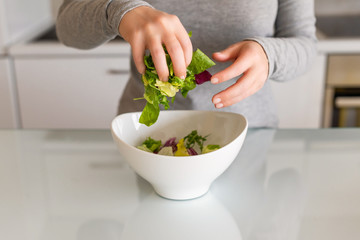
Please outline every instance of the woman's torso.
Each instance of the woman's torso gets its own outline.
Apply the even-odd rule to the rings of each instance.
[[[278,5],[278,1],[274,0],[263,1],[259,0],[246,1],[240,0],[229,0],[217,1],[201,0],[197,1],[183,0],[149,0],[148,2],[157,9],[172,14],[177,15],[187,31],[192,31],[192,35],[191,40],[195,51],[198,48],[211,57],[212,53],[222,50],[235,43],[241,41],[246,38],[257,37],[269,37],[273,36]],[[232,106],[219,110],[237,112],[243,114],[249,119],[250,126],[268,126],[272,127],[276,126],[277,122],[276,114],[272,98],[269,84],[267,82],[260,91],[244,100]],[[171,109],[186,109],[215,110],[211,100],[213,95],[234,83],[237,79],[232,79],[225,83],[217,85],[206,83],[189,92],[188,97],[185,99],[178,95]],[[132,75],[120,103],[119,112],[141,111],[146,102],[133,101],[133,97],[140,97],[143,93],[143,85],[132,61]],[[226,68],[230,63],[219,63],[209,70],[212,74]]]

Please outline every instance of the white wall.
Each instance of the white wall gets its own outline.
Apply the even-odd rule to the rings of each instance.
[[[50,10],[50,0],[0,0],[0,9],[1,13],[0,20],[1,42],[1,48],[7,47],[17,43],[22,43],[30,40],[37,36],[51,26],[53,22]]]

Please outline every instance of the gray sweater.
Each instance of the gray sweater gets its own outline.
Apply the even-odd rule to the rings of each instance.
[[[224,83],[216,85],[206,83],[197,87],[188,94],[187,99],[178,94],[171,109],[187,109],[229,111],[243,114],[249,121],[249,127],[276,127],[278,122],[276,108],[268,81],[285,81],[290,80],[298,76],[306,70],[316,53],[315,19],[313,5],[313,0],[225,0],[221,1],[209,0],[151,0],[147,1],[133,0],[65,0],[59,11],[56,28],[58,36],[61,42],[68,46],[83,49],[88,49],[96,47],[114,38],[119,35],[118,27],[122,17],[129,11],[138,6],[147,5],[178,16],[187,31],[192,31],[191,41],[194,49],[199,48],[209,56],[213,53],[245,39],[251,39],[261,44],[267,55],[269,62],[269,78],[261,90],[253,95],[234,105],[221,109],[215,109],[211,100],[213,95],[229,86],[236,81],[236,78]],[[120,100],[119,113],[135,111],[142,111],[146,101],[134,101],[133,98],[141,97],[144,90],[140,76],[131,58],[131,76],[124,93]],[[209,70],[213,74],[225,68],[230,63],[219,63]]]

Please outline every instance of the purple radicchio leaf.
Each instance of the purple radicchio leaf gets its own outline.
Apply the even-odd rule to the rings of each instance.
[[[212,76],[207,70],[204,71],[198,74],[195,74],[195,81],[197,85],[200,85],[204,83],[205,82],[210,81],[210,80]]]
[[[192,148],[188,148],[187,151],[188,152],[190,156],[197,155],[199,154]]]
[[[165,143],[161,148],[166,147],[167,147],[171,146],[174,154],[177,150],[177,146],[175,145],[177,145],[176,141],[176,137],[175,137],[168,139]]]

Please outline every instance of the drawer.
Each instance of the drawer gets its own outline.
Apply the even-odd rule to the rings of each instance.
[[[106,129],[110,128],[111,121],[116,116],[118,103],[120,97],[129,78],[129,57],[123,57],[108,56],[97,57],[91,57],[33,58],[21,58],[15,59],[15,64],[21,116],[23,128],[75,128],[82,129],[87,128]]]
[[[330,55],[328,61],[328,72],[327,85],[335,87],[360,87],[360,55]]]

